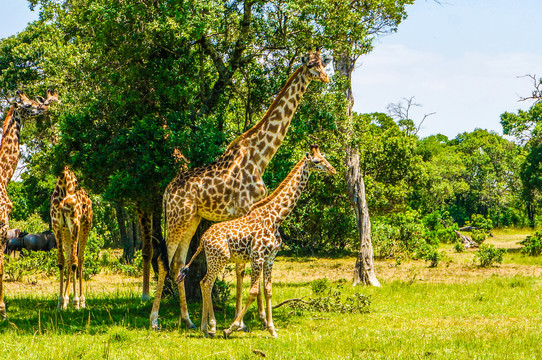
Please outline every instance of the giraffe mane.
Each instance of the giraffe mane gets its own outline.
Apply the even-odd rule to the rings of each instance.
[[[251,128],[239,136],[228,146],[227,150],[231,149],[238,144],[244,139],[249,137],[258,131],[259,131],[274,109],[278,106],[279,100],[284,94],[291,84],[295,76],[303,70],[304,66],[300,66],[289,78],[278,94],[275,99],[266,112],[262,119]]]
[[[290,181],[295,175],[300,167],[304,164],[307,159],[306,157],[302,157],[304,158],[298,162],[292,169],[285,179],[281,183],[272,193],[272,194],[256,203],[252,205],[249,211],[250,212],[267,204],[273,200],[280,192],[281,190],[285,188]]]
[[[14,110],[14,106],[12,105],[9,110],[3,123],[2,138],[2,143],[3,143],[7,130],[9,123],[13,115]]]

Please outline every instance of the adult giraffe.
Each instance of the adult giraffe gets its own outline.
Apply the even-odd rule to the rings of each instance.
[[[58,93],[47,91],[47,97],[45,100],[39,96],[36,101],[29,99],[22,91],[17,91],[17,97],[15,102],[9,110],[3,124],[2,139],[0,145],[0,249],[4,249],[7,240],[7,236],[9,217],[11,213],[12,205],[7,193],[7,186],[17,166],[20,151],[19,146],[19,137],[23,119],[30,117],[39,115],[46,111],[51,103],[58,100]],[[3,272],[4,252],[0,250],[0,319],[6,319],[6,310],[4,301]]]
[[[180,172],[166,188],[163,199],[164,220],[166,228],[165,245],[167,249],[167,259],[158,262],[159,273],[154,302],[150,316],[151,326],[158,329],[158,314],[164,280],[169,269],[174,277],[185,263],[190,242],[202,218],[217,222],[229,220],[242,216],[247,213],[252,205],[266,196],[267,192],[262,176],[268,164],[282,143],[301,98],[311,81],[330,82],[324,67],[329,63],[330,59],[322,59],[319,50],[302,59],[303,64],[289,78],[261,120],[231,143],[223,155],[214,162],[209,165]],[[195,327],[190,319],[186,303],[184,283],[178,283],[180,302],[181,318],[190,329]],[[236,268],[237,280],[237,291],[236,312],[241,311],[242,272],[245,266],[239,264]],[[261,296],[258,300],[260,320],[265,321]]]

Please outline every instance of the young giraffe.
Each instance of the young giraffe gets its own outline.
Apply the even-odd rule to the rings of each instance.
[[[330,59],[322,60],[319,50],[303,58],[303,65],[292,74],[262,119],[230,144],[225,153],[215,162],[203,167],[180,172],[165,190],[163,200],[164,218],[166,230],[165,243],[168,258],[158,262],[159,272],[154,301],[150,317],[151,327],[158,329],[158,313],[165,276],[171,266],[171,273],[174,277],[185,262],[190,242],[202,218],[217,222],[233,219],[246,214],[251,205],[264,198],[267,192],[262,176],[268,164],[282,143],[301,98],[311,81],[330,82],[324,67],[329,63]],[[195,328],[187,311],[184,283],[178,285],[180,302],[181,318],[189,328]],[[237,313],[241,307],[242,273],[245,267],[237,266],[236,270],[237,278]],[[265,320],[265,315],[260,311],[260,318]]]
[[[58,100],[58,93],[47,91],[47,100],[38,96],[37,101],[29,99],[22,91],[17,91],[17,96],[16,101],[9,110],[3,124],[2,138],[0,146],[0,249],[4,249],[7,239],[8,224],[11,211],[12,205],[7,193],[7,186],[17,166],[19,158],[19,136],[23,119],[28,117],[40,115],[46,111],[51,103]],[[6,319],[6,310],[4,300],[3,277],[3,272],[4,252],[0,250],[0,319]]]
[[[80,188],[73,172],[66,166],[58,178],[51,199],[51,206],[50,211],[53,231],[56,237],[58,252],[58,265],[60,272],[60,282],[58,302],[58,309],[66,310],[69,302],[69,292],[70,278],[73,278],[74,307],[78,309],[86,306],[83,288],[83,280],[82,271],[84,260],[84,253],[92,221],[92,204],[84,189]],[[64,253],[67,253],[68,261],[65,287],[64,283],[64,270],[65,260]],[[76,272],[79,278],[79,293],[77,293]]]
[[[282,243],[278,229],[281,223],[285,219],[295,206],[308,180],[310,173],[315,170],[323,171],[329,174],[336,174],[335,170],[319,151],[318,146],[313,145],[309,154],[296,164],[286,178],[272,194],[263,200],[253,205],[248,213],[240,218],[213,225],[203,234],[199,247],[187,266],[183,268],[177,278],[178,283],[183,281],[194,258],[205,248],[208,268],[207,273],[200,282],[203,301],[202,319],[201,328],[205,336],[214,336],[216,332],[216,322],[211,297],[211,291],[217,275],[221,272],[228,261],[240,264],[251,263],[252,268],[250,293],[246,304],[238,314],[230,327],[224,330],[224,336],[228,337],[232,332],[240,328],[245,313],[260,291],[260,277],[263,269],[264,288],[267,312],[267,328],[273,337],[277,336],[273,323],[271,302],[272,290],[271,273],[274,259]],[[207,328],[209,319],[210,329]]]

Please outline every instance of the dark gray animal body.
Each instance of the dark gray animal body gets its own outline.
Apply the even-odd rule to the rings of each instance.
[[[20,251],[24,249],[31,251],[49,251],[54,248],[56,248],[56,240],[54,234],[50,231],[47,231],[39,233],[33,234],[28,234],[14,238],[7,239],[8,240],[5,252],[10,253],[13,251]]]

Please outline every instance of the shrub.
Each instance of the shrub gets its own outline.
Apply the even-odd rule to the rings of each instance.
[[[30,252],[24,249],[21,251],[21,256],[17,257],[6,256],[4,264],[4,272],[8,281],[22,281],[26,279],[30,276],[37,276],[41,275],[46,276],[51,276],[57,273],[57,250],[55,249],[49,252],[38,251],[36,252]]]
[[[473,230],[471,234],[472,238],[472,240],[478,244],[480,244],[484,242],[487,237],[487,232],[484,230]]]
[[[542,252],[542,232],[537,232],[533,235],[528,236],[525,240],[521,242],[524,246],[522,250],[523,253],[526,254],[530,256],[537,256],[541,254]]]
[[[372,229],[372,238],[373,250],[376,257],[382,259],[394,257],[397,251],[396,239],[397,237],[397,229],[390,225],[382,222],[374,222]]]
[[[315,312],[346,313],[354,313],[363,314],[369,312],[371,301],[369,297],[360,293],[355,293],[349,296],[344,297],[342,295],[344,284],[332,285],[325,279],[321,280],[316,280],[311,283],[315,297],[287,300],[277,306],[287,305],[297,313],[301,314],[306,311]],[[318,292],[314,292],[315,288]]]
[[[44,231],[49,229],[49,225],[45,223],[37,213],[34,213],[24,220],[14,221],[9,221],[10,228],[18,228],[25,232],[32,233],[36,233]]]
[[[454,250],[459,253],[463,252],[465,248],[464,244],[461,242],[459,241],[454,244]]]
[[[466,225],[474,227],[480,230],[484,230],[486,232],[490,231],[493,227],[493,223],[491,219],[487,218],[486,218],[482,215],[478,214],[474,214],[471,216],[471,220],[466,222]]]
[[[476,255],[480,263],[480,267],[488,267],[493,266],[494,263],[502,263],[504,253],[506,252],[506,249],[497,249],[494,245],[488,244],[482,244],[479,249]]]
[[[138,277],[142,276],[143,270],[143,261],[142,257],[141,250],[137,250],[134,255],[133,260],[131,264],[126,263],[122,263],[119,258],[116,266],[124,275],[132,277]]]
[[[88,238],[85,251],[83,270],[83,279],[88,280],[93,276],[99,273],[101,269],[101,265],[100,252],[103,246],[103,239],[97,236],[97,234],[93,231],[91,231]]]
[[[438,251],[436,246],[431,246],[433,245],[426,244],[419,249],[417,254],[417,258],[422,259],[427,261],[431,261],[431,263],[428,267],[436,267],[441,259],[441,255]]]

